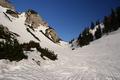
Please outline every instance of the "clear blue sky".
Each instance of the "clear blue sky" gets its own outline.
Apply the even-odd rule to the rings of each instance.
[[[86,26],[90,25],[91,21],[102,20],[104,16],[109,14],[111,10],[111,8],[117,8],[115,7],[120,6],[120,0],[11,0],[12,2],[16,7],[17,11],[18,11],[22,12],[27,10],[28,9],[32,9],[37,11],[49,24],[50,25],[57,31],[59,36],[64,40],[68,41],[72,39],[72,38],[76,38],[79,34]]]

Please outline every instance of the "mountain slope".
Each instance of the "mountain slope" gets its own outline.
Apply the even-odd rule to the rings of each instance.
[[[12,22],[9,20],[3,12],[6,12],[6,8],[0,7],[0,24],[4,25],[5,26],[11,31],[18,34],[20,36],[16,38],[19,40],[20,43],[30,42],[28,41],[32,40],[39,43],[41,47],[47,48],[53,51],[57,54],[58,54],[58,60],[54,61],[48,60],[50,59],[44,60],[40,57],[40,52],[38,52],[35,48],[31,49],[33,50],[32,52],[26,51],[25,54],[28,55],[28,59],[24,59],[18,62],[13,61],[13,62],[8,61],[10,60],[0,60],[0,80],[120,80],[120,60],[119,62],[120,53],[119,55],[120,49],[120,41],[119,43],[120,30],[118,30],[115,32],[114,32],[107,36],[105,36],[100,39],[90,43],[91,44],[82,48],[76,48],[75,50],[71,50],[68,43],[62,41],[58,44],[53,43],[53,42],[43,35],[40,31],[41,29],[44,33],[47,27],[42,25],[36,29],[33,30],[24,24],[25,20],[25,13],[20,14],[18,18],[13,17],[8,14],[7,14],[12,21]],[[30,33],[26,30],[27,28],[29,29],[31,33]],[[40,40],[38,40],[33,36],[35,36]]]
[[[20,35],[20,37],[18,37],[19,42],[21,43],[30,42],[28,41],[32,40],[36,42],[41,42],[41,45],[44,44],[42,45],[46,47],[48,47],[49,45],[47,45],[45,46],[44,43],[48,42],[47,43],[49,44],[50,43],[50,46],[55,45],[57,46],[59,46],[55,44],[46,38],[40,31],[41,29],[45,34],[45,30],[49,27],[42,25],[40,25],[37,29],[33,29],[36,31],[34,31],[26,25],[25,26],[25,22],[26,16],[25,18],[25,13],[20,14],[19,17],[19,18],[12,17],[11,15],[7,14],[8,16],[12,21],[12,23],[4,14],[6,11],[6,9],[2,7],[0,7],[0,11],[1,9],[0,14],[0,19],[1,19],[0,23],[4,25],[5,26],[7,26],[9,30],[14,32]],[[33,36],[26,30],[28,27],[29,29],[34,35],[40,39],[40,41],[38,41],[38,40],[33,37],[35,36]]]
[[[4,61],[4,60],[0,62],[1,64],[1,74],[0,78],[4,80],[5,79],[14,80],[18,79],[19,80],[96,80],[94,79],[103,80],[119,80],[120,78],[120,66],[119,68],[120,60],[119,62],[120,53],[119,55],[120,49],[119,37],[120,35],[120,30],[117,31],[113,33],[108,36],[105,36],[100,39],[93,42],[89,45],[85,47],[81,48],[77,48],[77,49],[73,51],[68,47],[67,49],[67,47],[63,49],[57,48],[60,49],[55,51],[62,54],[59,54],[59,59],[56,61],[55,62],[51,61],[42,62],[42,59],[40,66],[35,63],[37,62],[32,61],[30,58],[34,56],[36,61],[39,60],[39,54],[36,52],[31,53],[28,60],[23,60],[18,63],[14,62],[10,63],[12,64],[7,64],[10,62]],[[117,36],[117,40],[116,38]]]

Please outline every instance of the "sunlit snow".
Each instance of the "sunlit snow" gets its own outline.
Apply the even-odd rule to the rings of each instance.
[[[58,54],[58,60],[54,61],[48,60],[50,59],[44,60],[40,57],[40,53],[36,50],[35,50],[32,52],[26,52],[27,56],[28,54],[28,59],[26,60],[22,60],[19,62],[11,62],[8,60],[0,60],[0,80],[120,80],[120,30],[116,31],[112,33],[107,36],[103,36],[101,39],[91,42],[90,45],[80,48],[76,48],[75,50],[71,50],[68,43],[63,41],[62,40],[60,44],[56,44],[51,41],[38,31],[41,30],[45,31],[45,30],[47,27],[41,25],[39,28],[32,32],[41,40],[39,41],[37,41],[32,35],[27,32],[26,27],[28,27],[24,25],[25,17],[25,13],[22,13],[18,19],[13,17],[9,15],[11,17],[12,21],[12,22],[9,21],[2,12],[6,11],[5,10],[5,9],[0,7],[0,24],[1,24],[9,28],[9,30],[14,32],[20,35],[20,37],[18,37],[19,42],[21,43],[28,42],[31,40],[38,42],[39,42],[42,47],[46,47],[55,52],[55,54]],[[40,64],[39,65],[35,62],[40,60]],[[34,61],[31,59],[35,59]]]

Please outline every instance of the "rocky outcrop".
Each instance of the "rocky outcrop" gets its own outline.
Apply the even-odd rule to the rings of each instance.
[[[26,16],[25,24],[28,25],[32,26],[30,27],[36,28],[41,25],[40,24],[42,25],[45,24],[45,23],[42,18],[43,17],[39,16],[37,12],[33,10],[29,9],[26,13],[25,17]]]
[[[50,28],[48,28],[47,30],[46,28],[46,32],[45,35],[49,37],[52,37],[50,38],[54,41],[52,42],[58,43],[60,39],[54,29]]]
[[[16,18],[19,18],[19,13],[15,11],[11,10],[7,10],[6,13]]]
[[[0,0],[0,6],[7,8],[9,8],[15,10],[15,7],[11,4],[9,0]]]

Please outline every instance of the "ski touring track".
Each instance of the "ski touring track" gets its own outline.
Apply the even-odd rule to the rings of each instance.
[[[58,61],[57,64],[53,62],[52,65],[54,66],[50,65],[38,66],[32,64],[34,63],[24,64],[24,66],[17,70],[11,71],[7,71],[7,72],[3,70],[0,74],[0,80],[120,80],[120,67],[117,65],[120,63],[118,59],[118,61],[116,60],[120,57],[118,56],[112,58],[107,55],[102,56],[97,54],[96,56],[95,54],[87,55],[90,53],[81,53],[81,55],[76,52],[71,50],[72,51],[68,50],[71,52],[71,55],[68,53],[65,54],[61,53],[61,58],[65,60],[60,60],[58,64]],[[70,56],[66,58],[65,56]],[[115,55],[113,54],[114,55],[109,55],[111,56]],[[65,49],[64,51],[66,52]],[[53,67],[49,67],[51,66]],[[110,59],[107,59],[108,58]],[[30,66],[31,65],[33,66]]]

